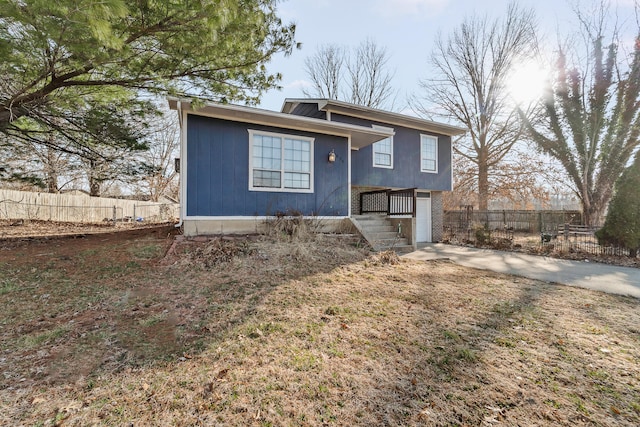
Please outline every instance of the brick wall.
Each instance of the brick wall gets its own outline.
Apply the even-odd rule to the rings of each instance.
[[[351,215],[360,215],[360,193],[364,192],[378,190],[382,187],[368,187],[352,186],[351,197]]]
[[[444,212],[443,209],[443,192],[438,192],[432,191],[431,193],[432,235],[432,242],[438,242],[442,241],[443,235]]]

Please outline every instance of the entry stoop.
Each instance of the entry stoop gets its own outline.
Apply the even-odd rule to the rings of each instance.
[[[394,250],[399,253],[406,253],[414,251],[415,248],[409,243],[407,238],[398,235],[398,231],[391,223],[388,217],[383,214],[368,214],[364,215],[355,215],[351,217],[352,222],[363,236],[376,251]]]

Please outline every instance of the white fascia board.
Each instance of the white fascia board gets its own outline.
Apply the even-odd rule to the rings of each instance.
[[[184,111],[192,114],[240,122],[315,133],[352,138],[352,146],[360,148],[371,144],[392,135],[387,131],[368,127],[294,115],[238,105],[218,104],[209,103],[198,109],[193,109],[190,100],[169,99],[170,108],[175,108],[175,103],[180,102]]]
[[[187,213],[187,166],[187,134],[188,118],[186,113],[182,109],[180,104],[178,104],[178,112],[180,119],[180,169],[179,176],[180,206],[181,219],[185,218]]]

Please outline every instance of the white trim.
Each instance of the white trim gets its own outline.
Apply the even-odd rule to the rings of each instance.
[[[347,212],[348,216],[352,216],[352,188],[351,165],[351,161],[352,157],[351,152],[351,137],[348,137],[347,140],[348,145],[347,150],[348,156],[347,162],[348,174],[347,178],[348,200],[348,208]]]
[[[277,112],[251,107],[228,104],[205,103],[202,107],[194,109],[190,99],[181,99],[168,97],[170,109],[177,109],[177,103],[181,101],[181,108],[190,114],[227,120],[234,122],[247,123],[254,126],[263,125],[278,128],[345,137],[351,136],[353,145],[359,148],[364,147],[390,135],[386,132],[377,131],[372,128],[344,123]]]
[[[277,133],[251,129],[247,129],[249,134],[249,191],[275,192],[298,193],[314,193],[314,144],[315,138],[300,136],[295,134]],[[253,187],[253,174],[254,170],[253,163],[253,141],[254,135],[265,135],[282,139],[281,150],[281,176],[279,188],[269,187]],[[306,141],[310,143],[310,167],[309,176],[310,180],[308,189],[302,188],[288,188],[284,187],[284,175],[286,172],[284,166],[284,138],[299,139],[297,140]]]
[[[463,134],[467,132],[466,128],[449,125],[445,123],[436,122],[402,114],[372,108],[337,100],[322,98],[286,98],[283,103],[281,110],[284,113],[290,113],[297,104],[302,103],[317,103],[318,109],[327,112],[331,111],[353,117],[363,118],[369,120],[392,124],[413,129],[450,136]]]
[[[376,163],[376,144],[383,142],[385,140],[378,141],[372,144],[372,167],[377,168],[394,169],[394,139],[392,135],[387,138],[390,140],[390,165],[384,165]],[[385,127],[376,125],[372,125],[372,128],[378,130],[382,130],[391,132],[395,133],[393,128]],[[389,154],[387,153],[381,153],[384,154]]]
[[[204,220],[260,220],[275,219],[280,217],[272,216],[188,216],[183,219],[193,221]],[[330,219],[348,219],[350,216],[303,216],[303,219],[315,219],[319,220]]]
[[[180,209],[182,218],[187,217],[187,143],[188,114],[183,109],[178,110],[181,119],[180,146],[180,172],[179,176],[180,182]]]
[[[424,173],[433,173],[437,174],[439,166],[438,163],[438,147],[439,139],[437,136],[424,134],[420,134],[420,153],[419,157],[420,165],[420,171]],[[435,141],[435,170],[427,170],[422,168],[423,159],[422,154],[422,149],[423,137],[426,138],[431,139]]]

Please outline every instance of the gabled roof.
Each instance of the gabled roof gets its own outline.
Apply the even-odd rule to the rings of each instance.
[[[352,148],[358,149],[374,143],[393,135],[391,131],[343,123],[333,122],[325,120],[294,115],[251,107],[227,104],[205,103],[201,106],[194,107],[190,99],[168,98],[169,108],[198,115],[246,123],[257,124],[282,128],[351,138],[351,144]]]
[[[450,136],[460,135],[468,131],[464,128],[392,112],[372,108],[336,100],[326,99],[287,98],[284,102],[281,112],[289,114],[294,110],[297,105],[305,103],[313,103],[318,105],[318,109],[322,111],[331,112],[395,125]]]

